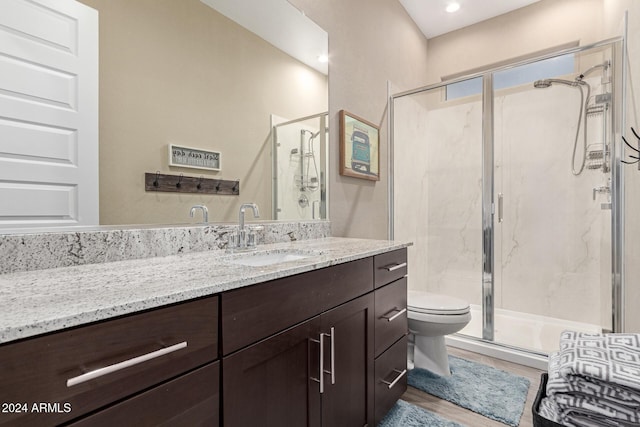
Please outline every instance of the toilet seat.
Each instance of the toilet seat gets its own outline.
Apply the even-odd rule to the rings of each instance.
[[[465,301],[454,297],[426,292],[418,291],[408,291],[408,310],[416,313],[436,315],[463,315],[470,312],[470,305]]]

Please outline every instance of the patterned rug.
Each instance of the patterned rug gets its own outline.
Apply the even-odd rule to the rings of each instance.
[[[422,408],[399,399],[395,405],[378,425],[377,427],[422,427],[426,426],[433,427],[465,427],[457,423],[445,419]]]
[[[415,368],[408,373],[408,384],[425,392],[446,400],[487,417],[514,427],[518,426],[524,407],[530,383],[528,379],[492,367],[449,355],[449,361],[452,374],[450,377],[442,377],[426,370]]]

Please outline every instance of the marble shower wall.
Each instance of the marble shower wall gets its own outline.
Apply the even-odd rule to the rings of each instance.
[[[98,231],[81,231],[26,234],[0,235],[0,274],[60,267],[164,256],[193,252],[225,250],[227,243],[227,234],[237,229],[237,225],[229,224],[212,224],[210,225],[190,225],[159,227],[148,226],[124,228],[112,228],[106,227]],[[283,242],[328,237],[332,235],[330,221],[295,221],[293,222],[264,222],[248,224],[264,226],[259,232],[258,244]]]
[[[578,177],[571,174],[571,160],[580,100],[579,91],[569,87],[557,87],[541,90],[529,86],[498,93],[494,100],[495,178],[495,194],[504,193],[504,222],[495,224],[495,255],[496,269],[494,283],[496,307],[557,318],[608,326],[610,315],[610,210],[601,210],[600,203],[608,201],[604,195],[592,201],[592,188],[606,183],[606,176],[599,171],[588,170]],[[480,100],[471,98],[466,102],[435,103],[422,94],[396,99],[394,106],[394,148],[395,238],[413,240],[415,245],[410,251],[410,287],[461,297],[474,304],[481,304],[482,274],[482,109]]]
[[[592,188],[606,184],[609,175],[597,170],[585,169],[579,177],[571,174],[571,163],[580,105],[580,94],[578,90],[567,86],[556,85],[544,90],[525,87],[496,96],[494,103],[496,191],[504,194],[504,221],[497,226],[500,249],[496,248],[496,260],[501,267],[496,273],[496,286],[499,306],[507,309],[605,326],[609,326],[610,316],[611,272],[609,248],[611,211],[601,209],[601,203],[608,201],[607,195],[596,195],[596,200],[592,200]],[[602,116],[590,116],[588,144],[601,140]],[[576,170],[581,162],[582,132],[579,137]],[[595,93],[599,93],[599,79],[590,80]]]
[[[463,298],[474,304],[480,304],[482,295],[482,133],[482,106],[479,98],[463,103],[457,102],[452,107],[434,109],[433,106],[440,106],[440,94],[428,93],[396,99],[394,106],[394,165],[394,209],[395,213],[394,238],[413,240],[414,245],[409,252],[409,286],[414,289],[436,292]]]

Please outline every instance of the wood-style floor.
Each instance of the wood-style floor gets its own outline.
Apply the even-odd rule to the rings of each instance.
[[[505,427],[505,424],[489,419],[476,413],[408,386],[407,392],[401,398],[406,401],[424,408],[447,419],[457,422],[469,427]],[[518,427],[533,427],[532,407],[540,382],[540,376],[543,371],[479,354],[455,348],[448,347],[449,354],[488,365],[508,372],[528,378],[531,382],[524,410]]]

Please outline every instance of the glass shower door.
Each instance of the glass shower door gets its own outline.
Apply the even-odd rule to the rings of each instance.
[[[566,329],[594,332],[611,329],[611,166],[611,51],[605,47],[549,59],[546,68],[542,61],[493,73],[494,159],[494,202],[496,209],[494,217],[494,341],[508,345],[547,353],[557,349],[559,334]],[[575,78],[586,70],[591,70],[580,81]]]
[[[482,230],[482,77],[451,85],[426,88],[394,98],[393,107],[393,143],[394,209],[393,238],[415,243],[408,253],[410,289],[443,294],[464,299],[473,306],[472,320],[463,333],[480,338],[482,334],[481,308],[482,300],[482,265],[483,259]]]

